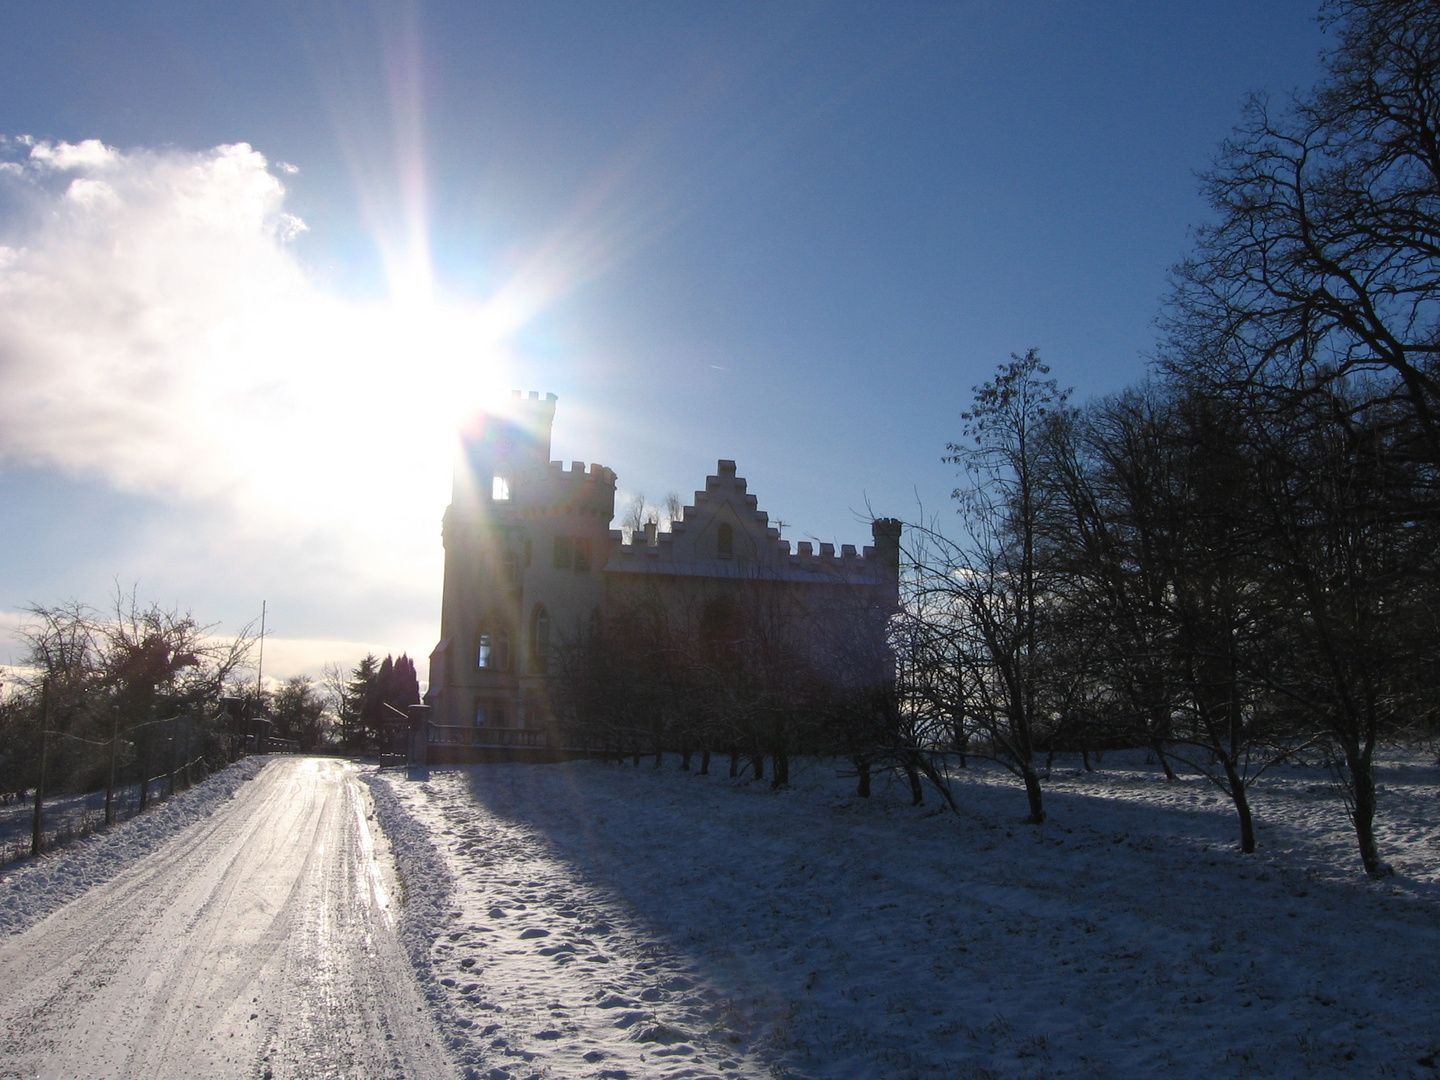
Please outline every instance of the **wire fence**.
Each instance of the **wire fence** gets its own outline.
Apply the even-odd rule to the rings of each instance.
[[[226,725],[234,730],[221,730],[220,718],[199,721],[189,716],[152,719],[120,729],[118,713],[112,722],[110,739],[101,740],[46,727],[35,733],[33,787],[0,794],[0,866],[35,855],[141,813],[155,802],[169,799],[204,779],[213,769],[253,751],[270,751],[263,734],[249,733],[246,721]],[[292,746],[276,746],[278,752],[294,751]]]

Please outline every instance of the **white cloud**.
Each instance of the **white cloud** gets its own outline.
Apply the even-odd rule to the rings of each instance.
[[[187,564],[192,574],[272,574],[280,564],[296,589],[323,605],[326,595],[411,597],[416,617],[433,618],[439,584],[438,519],[447,499],[455,423],[507,380],[482,312],[425,305],[355,304],[329,293],[309,277],[293,242],[308,226],[285,209],[285,189],[262,154],[242,143],[199,152],[114,150],[94,140],[60,145],[15,138],[0,147],[29,147],[28,156],[0,175],[20,209],[0,223],[0,465],[46,467],[183,505],[200,526],[171,536],[158,526],[153,558],[163,571]],[[376,628],[339,627],[336,637],[370,635]]]
[[[66,197],[70,200],[91,209],[101,206],[116,206],[120,200],[113,187],[103,181],[83,178],[78,178],[71,183],[66,192]]]
[[[118,163],[121,157],[115,149],[105,146],[100,140],[88,139],[76,144],[63,142],[53,145],[47,142],[34,143],[31,147],[29,157],[37,164],[58,170],[66,170],[84,168],[102,168]]]

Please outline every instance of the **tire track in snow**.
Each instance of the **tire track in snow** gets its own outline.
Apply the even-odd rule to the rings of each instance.
[[[353,764],[323,759],[276,760],[221,811],[185,830],[125,871],[0,947],[0,1077],[183,1078],[433,1080],[454,1074],[395,933],[382,873],[387,852],[376,848],[363,820],[368,801]]]

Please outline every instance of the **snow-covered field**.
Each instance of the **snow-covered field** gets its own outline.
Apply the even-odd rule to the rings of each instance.
[[[1377,884],[1361,878],[1347,819],[1322,770],[1291,767],[1263,780],[1255,792],[1261,852],[1241,857],[1229,804],[1197,779],[1168,784],[1149,767],[1108,757],[1100,773],[1057,770],[1046,788],[1051,821],[1039,829],[1021,824],[1025,799],[1009,775],[981,766],[956,775],[961,816],[909,804],[902,784],[881,785],[872,799],[856,799],[831,763],[800,763],[792,790],[676,771],[673,756],[661,770],[586,763],[434,769],[424,779],[386,772],[373,782],[379,818],[393,841],[408,895],[406,932],[456,1053],[477,1078],[782,1076],[835,1078],[1440,1076],[1440,771],[1417,758],[1381,768],[1381,842],[1398,875]]]
[[[165,844],[186,827],[210,815],[230,801],[239,785],[257,775],[269,759],[253,756],[221,770],[189,790],[109,829],[90,835],[38,858],[0,868],[0,937],[19,932],[78,897],[92,887],[107,881]]]

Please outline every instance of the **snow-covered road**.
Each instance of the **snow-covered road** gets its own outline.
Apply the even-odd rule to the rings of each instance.
[[[0,1078],[247,1077],[443,1078],[456,1075],[396,934],[392,910],[395,894],[383,834],[372,824],[369,796],[354,765],[331,759],[276,759],[223,810],[192,826],[153,854],[0,947]]]

